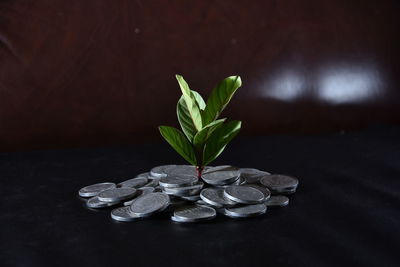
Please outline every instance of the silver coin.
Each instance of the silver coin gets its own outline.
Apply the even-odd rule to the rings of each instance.
[[[203,173],[202,178],[206,183],[213,185],[224,185],[233,183],[233,182],[238,180],[240,175],[239,169],[236,169],[238,168],[231,166],[227,165],[225,166],[219,166],[211,168],[210,168]]]
[[[122,201],[133,197],[137,194],[137,190],[134,188],[113,188],[115,189],[111,189],[103,191],[98,195],[99,199],[99,200],[107,202],[113,202]]]
[[[121,202],[106,202],[99,200],[98,196],[97,196],[90,198],[86,203],[87,207],[96,209],[97,208],[102,208],[114,206],[119,204]]]
[[[160,177],[165,177],[167,176],[166,171],[168,171],[169,168],[172,168],[176,166],[177,165],[161,165],[163,166],[158,166],[151,169],[149,173],[150,173],[150,176],[155,177],[162,178]]]
[[[145,186],[140,188],[139,189],[139,195],[142,196],[140,195],[145,195],[151,193],[155,191],[155,188],[153,187],[149,187]]]
[[[137,188],[141,187],[148,183],[148,179],[145,177],[136,177],[138,178],[133,178],[125,181],[118,184],[118,187]]]
[[[180,196],[180,198],[184,200],[193,202],[196,201],[200,200],[200,195],[195,195],[191,196]]]
[[[195,205],[206,206],[211,206],[209,204],[205,202],[201,199],[199,201],[198,199],[195,203]]]
[[[229,186],[234,185],[240,185],[244,183],[245,183],[244,179],[239,176],[237,180],[232,182],[233,183],[229,183],[224,185],[212,185],[216,188],[221,188],[223,189]]]
[[[123,203],[123,206],[130,206],[133,202],[135,199],[132,199]]]
[[[224,189],[212,188],[206,188],[201,191],[200,196],[202,200],[210,205],[214,206],[218,208],[225,207],[231,207],[236,205],[237,203],[229,199],[224,196]]]
[[[202,188],[203,188],[204,184],[205,183],[199,182],[195,184],[190,186],[181,187],[177,187],[167,188],[169,187],[162,188],[163,192],[169,195],[180,196],[191,196],[199,193]]]
[[[138,189],[138,193],[137,196],[140,196],[145,195],[151,193],[155,191],[155,188],[151,187],[142,187]],[[127,201],[122,204],[125,206],[130,206],[134,200],[134,199]]]
[[[297,178],[289,176],[276,174],[272,174],[274,175],[268,175],[264,177],[260,180],[260,183],[265,186],[272,190],[277,190],[286,188],[291,187],[289,188],[297,187],[298,183],[299,183]]]
[[[238,186],[230,186],[224,189],[224,196],[233,201],[236,202],[244,204],[253,204],[262,203],[264,200],[264,195],[261,191],[257,189],[252,187]]]
[[[170,200],[168,195],[163,193],[159,193],[157,192],[155,193],[150,193],[135,199],[131,205],[130,208],[131,212],[138,216],[145,217],[143,216],[148,216],[156,212],[164,210],[169,204]]]
[[[180,176],[184,175],[184,176],[188,175],[189,176],[193,176],[197,177],[197,171],[195,166],[189,165],[176,165],[173,167],[169,168],[164,172],[169,176]]]
[[[256,204],[252,205],[247,205],[239,207],[227,208],[225,208],[225,215],[230,217],[237,218],[249,217],[258,215],[263,214],[266,212],[267,208],[264,204]]]
[[[175,213],[174,214],[172,220],[174,220],[180,222],[197,222],[212,219],[216,217],[216,212],[214,208],[203,206],[187,206],[185,207],[179,208],[173,212]]]
[[[161,178],[159,182],[159,185],[164,188],[180,187],[189,186],[196,184],[198,182],[198,178],[194,176],[185,176],[181,175],[183,176],[169,176]]]
[[[97,195],[101,192],[109,189],[116,188],[116,184],[114,183],[107,182],[103,183],[100,183],[91,185],[84,187],[79,190],[79,196],[84,197],[92,197]]]
[[[145,173],[141,173],[136,176],[136,178],[143,177],[150,179],[151,177],[152,179],[155,178],[150,176],[150,172],[143,172]]]
[[[297,188],[295,187],[293,188],[288,188],[277,190],[271,190],[271,193],[275,195],[283,194],[286,195],[294,194],[296,192]]]
[[[130,212],[130,207],[121,207],[111,211],[111,218],[118,221],[122,221],[127,222],[137,220],[142,218]]]
[[[259,183],[260,180],[265,176],[270,174],[269,172],[261,171],[257,169],[251,168],[240,168],[240,175],[245,179],[247,184]]]
[[[264,195],[264,200],[267,200],[271,195],[271,191],[267,188],[263,186],[256,184],[246,184],[242,186],[244,186],[251,187],[257,189],[263,193]]]
[[[159,182],[160,178],[156,178],[152,177],[154,178],[150,179],[150,181],[146,184],[143,186],[150,187],[155,187],[159,185]]]
[[[287,206],[289,203],[289,198],[286,196],[280,195],[276,195],[278,196],[271,196],[265,203],[266,206]]]

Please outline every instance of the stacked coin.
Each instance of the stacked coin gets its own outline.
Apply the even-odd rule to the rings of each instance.
[[[260,179],[260,183],[266,187],[268,187],[273,194],[292,194],[296,192],[297,187],[299,183],[298,179],[294,177],[283,175],[277,174],[273,174],[275,175],[267,175]]]
[[[164,165],[152,168],[149,172],[140,174],[136,177],[116,184],[109,182],[87,186],[79,190],[79,196],[84,197],[90,197],[86,203],[89,208],[103,208],[120,205],[111,211],[111,219],[127,222],[145,218],[161,212],[172,212],[171,220],[181,223],[199,222],[213,219],[219,214],[232,218],[245,218],[265,214],[268,207],[288,205],[289,199],[286,195],[295,193],[299,183],[297,178],[289,176],[275,174],[251,168],[245,168],[241,169],[228,165],[205,168],[201,180],[197,176],[196,168],[188,165]]]

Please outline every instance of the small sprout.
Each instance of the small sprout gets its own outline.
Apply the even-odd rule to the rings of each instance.
[[[202,172],[205,166],[209,164],[219,156],[225,148],[228,143],[237,135],[241,127],[241,121],[234,121],[226,122],[226,118],[218,119],[221,113],[227,105],[235,92],[241,85],[241,78],[238,76],[231,76],[223,80],[215,87],[206,103],[198,92],[191,90],[187,83],[181,75],[176,75],[182,94],[177,104],[177,115],[182,131],[173,127],[167,126],[159,126],[160,133],[171,146],[187,161],[194,166],[196,166],[198,178],[201,178]]]

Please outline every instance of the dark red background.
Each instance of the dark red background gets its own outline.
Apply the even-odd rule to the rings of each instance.
[[[0,150],[40,149],[141,142],[160,138],[156,127],[161,124],[176,125],[175,106],[180,93],[173,74],[181,73],[194,88],[206,96],[218,81],[229,75],[240,74],[244,83],[225,113],[229,118],[243,120],[242,135],[260,135],[278,133],[313,133],[354,129],[377,123],[400,123],[399,52],[399,1],[351,1],[347,0],[269,1],[163,1],[39,0],[2,0],[0,4]]]

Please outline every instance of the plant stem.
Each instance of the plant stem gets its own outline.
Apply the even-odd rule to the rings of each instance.
[[[201,179],[202,173],[204,168],[203,163],[202,161],[203,157],[204,144],[198,149],[195,148],[196,154],[197,163],[198,165],[196,167],[197,175],[198,179]]]
[[[202,174],[204,167],[202,166],[197,166],[196,169],[198,178],[201,179]]]

